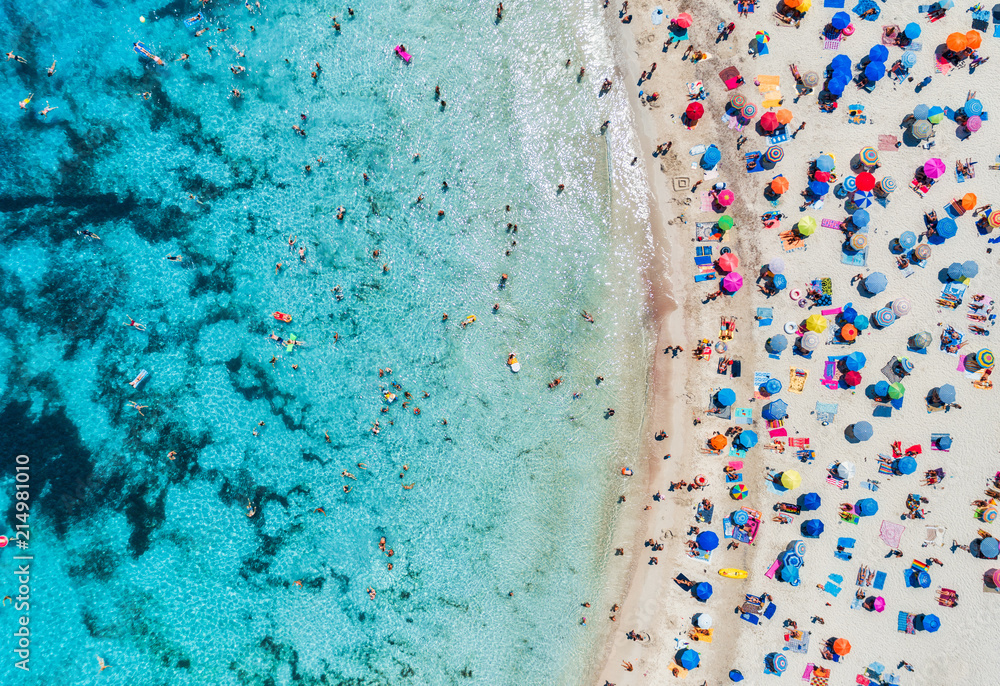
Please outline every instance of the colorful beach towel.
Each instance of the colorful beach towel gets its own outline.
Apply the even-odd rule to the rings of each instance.
[[[892,549],[898,549],[901,538],[905,530],[905,526],[883,520],[881,524],[879,538]]]
[[[878,137],[878,149],[881,151],[893,151],[897,150],[896,144],[898,140],[897,136],[888,134],[880,134]]]

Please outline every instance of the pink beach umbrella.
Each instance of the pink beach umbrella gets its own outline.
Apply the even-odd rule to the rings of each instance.
[[[731,294],[736,292],[743,286],[743,278],[738,272],[731,272],[725,276],[722,281],[722,288]]]
[[[883,597],[879,596],[880,597],[876,597],[873,603],[873,607],[875,611],[880,613],[884,611],[886,606],[885,601]]]
[[[681,13],[674,19],[674,23],[678,26],[685,29],[690,27],[693,23],[693,19],[690,14],[686,13]]]
[[[1000,569],[994,569],[992,573],[992,579],[994,586],[1000,588]]]
[[[739,267],[739,257],[734,253],[730,252],[722,255],[719,259],[719,265],[721,269],[727,272],[733,272]]]
[[[978,116],[972,116],[968,118],[965,124],[966,129],[971,132],[976,132],[981,128],[982,122],[981,118]]]
[[[932,179],[940,178],[946,172],[947,168],[944,162],[939,158],[932,158],[924,164],[923,169],[926,176]]]
[[[725,207],[732,205],[735,200],[735,196],[733,192],[729,189],[725,189],[718,193],[717,199],[719,204]]]
[[[856,371],[848,371],[844,376],[844,380],[846,384],[853,387],[858,386],[861,382],[862,378],[860,373]]]

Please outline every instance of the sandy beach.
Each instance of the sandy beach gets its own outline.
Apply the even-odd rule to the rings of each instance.
[[[750,17],[739,17],[735,5],[695,6],[663,4],[664,20],[653,24],[657,2],[632,0],[623,23],[620,2],[605,9],[623,80],[633,103],[651,194],[654,264],[648,272],[651,325],[658,336],[650,373],[642,459],[633,478],[639,495],[620,505],[634,528],[614,544],[625,552],[611,563],[627,580],[594,684],[662,683],[677,676],[698,684],[730,684],[730,670],[739,670],[750,684],[800,680],[818,684],[987,682],[998,660],[976,647],[996,602],[996,589],[983,578],[998,562],[971,554],[993,529],[987,511],[996,467],[979,456],[995,452],[992,392],[981,380],[987,367],[964,359],[988,347],[992,301],[1000,291],[987,239],[976,227],[986,213],[958,212],[964,194],[975,193],[974,208],[990,204],[997,185],[982,146],[991,124],[971,134],[950,117],[974,96],[988,112],[1000,99],[990,84],[993,66],[937,66],[950,33],[970,31],[973,15],[955,7],[933,23],[913,7],[881,6],[876,22],[850,14],[850,33],[835,45],[821,36],[837,10],[816,5],[789,24],[771,15],[785,6],[759,5]],[[850,82],[832,113],[818,111],[825,71],[837,54],[850,57],[853,70],[883,38],[883,26],[904,27],[914,21],[921,29],[908,75],[882,77],[869,92]],[[737,254],[745,284],[733,294],[707,299],[723,278],[695,283],[697,247]],[[877,180],[892,176],[897,189],[875,197],[869,207],[838,196],[833,188],[860,173],[858,154],[867,146],[878,152]],[[781,108],[792,113],[780,161],[748,173],[744,154],[771,146],[757,122]],[[729,549],[722,522],[742,506],[761,514],[754,542]],[[867,317],[895,302],[901,313],[896,323],[859,330],[851,343],[842,339],[844,307]],[[819,155],[833,155],[836,175],[821,203],[801,210]],[[907,118],[919,104],[949,108],[927,144],[910,135]],[[736,427],[757,433],[760,442],[739,454],[708,452],[708,438]],[[826,311],[828,322],[811,357],[793,350],[807,317]],[[897,239],[910,230],[932,251],[929,259],[899,264]],[[783,553],[793,540],[806,542],[797,586],[781,580]],[[909,188],[911,178],[933,157],[948,168],[923,195]],[[715,533],[721,543],[703,560],[688,555],[691,527]],[[745,127],[721,120],[735,93],[759,108]],[[946,218],[954,199],[956,237],[926,236],[925,212]],[[708,412],[720,387],[734,390],[733,416],[750,420],[741,426]],[[715,224],[724,210],[735,222],[720,242],[696,240],[695,223]],[[702,193],[721,181],[736,197],[731,207],[702,209]],[[770,285],[766,266],[782,257],[787,287],[769,297],[757,287]],[[764,404],[779,398],[788,404],[787,417],[769,426],[760,413]],[[736,466],[747,492],[741,501],[732,499],[723,466]],[[686,38],[663,48],[679,12],[692,15]],[[711,583],[714,593],[702,603],[672,578]],[[791,64],[823,79],[812,92],[798,92]],[[702,169],[700,147],[715,144],[722,154],[715,174]],[[867,357],[851,387],[841,357],[858,352]],[[735,331],[723,354],[716,347],[722,318],[735,318]],[[825,221],[810,236],[789,235],[804,215]],[[697,615],[711,615],[711,642],[693,640]],[[878,397],[875,384],[899,380],[906,392],[899,398]],[[979,266],[975,277],[948,277],[949,265],[973,261]],[[778,174],[787,178],[789,188],[775,203],[764,192]],[[690,101],[702,103],[705,115],[690,128],[681,118]],[[950,353],[940,343],[947,326],[962,335],[962,347]],[[804,493],[816,493],[822,503],[815,512],[793,511]],[[718,72],[736,66],[745,83],[729,91]],[[886,275],[884,291],[873,294],[855,276]],[[740,362],[741,376],[717,373],[720,354]],[[770,376],[785,387],[772,398],[763,397],[756,386]],[[788,348],[777,355],[764,346],[788,326]],[[932,391],[948,383],[955,388],[954,403],[936,402]],[[955,162],[974,161],[975,175],[958,183]],[[714,504],[712,523],[695,520],[703,497]],[[676,670],[685,648],[697,652],[697,668]],[[752,55],[757,31],[769,33],[768,54]],[[870,214],[870,224],[857,228],[848,218],[858,205]],[[692,354],[701,338],[713,345],[710,360],[696,360]],[[864,234],[868,244],[860,252],[846,248],[849,232]],[[704,489],[670,488],[699,474],[708,479]],[[821,520],[825,529],[817,538],[803,535],[804,521]],[[774,485],[791,470],[802,478],[792,491]],[[763,106],[764,94],[776,80],[780,93],[773,107]],[[821,281],[828,298],[806,299],[812,281]],[[922,331],[933,338],[925,350],[914,350],[912,337]],[[901,46],[888,43],[887,67],[903,57]],[[872,436],[864,441],[854,435],[857,422],[869,422]],[[748,579],[724,579],[723,568],[747,570]],[[853,462],[855,473],[839,481],[837,464]],[[896,460],[906,452],[916,461],[912,474]],[[784,214],[773,228],[761,220],[766,211]],[[856,503],[875,500],[879,511],[869,516]],[[736,25],[728,39],[719,39],[718,23]],[[984,31],[979,56],[990,56],[991,40]],[[913,363],[902,379],[892,358]],[[687,46],[709,55],[693,63]],[[757,308],[771,308],[772,316],[756,321]],[[669,153],[655,154],[657,146],[671,142]],[[676,358],[663,349],[683,345]],[[709,95],[689,101],[701,86]],[[655,62],[653,76],[639,81]]]

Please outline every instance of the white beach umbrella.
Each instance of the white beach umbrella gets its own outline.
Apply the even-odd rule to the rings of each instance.
[[[838,476],[842,479],[848,480],[853,477],[856,471],[855,464],[848,461],[838,463],[837,470]]]
[[[699,628],[706,629],[711,628],[712,624],[712,616],[706,613],[701,613],[696,616],[696,623]]]

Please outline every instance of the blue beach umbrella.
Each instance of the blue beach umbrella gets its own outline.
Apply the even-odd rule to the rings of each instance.
[[[875,385],[873,390],[876,396],[883,398],[888,397],[889,386],[888,382],[884,380],[879,380]]]
[[[783,334],[778,334],[771,337],[768,342],[768,348],[777,354],[787,348],[788,344],[787,338]]]
[[[733,512],[730,517],[734,525],[741,526],[748,523],[749,519],[749,514],[744,510],[740,509]]]
[[[870,423],[866,421],[859,421],[852,425],[851,433],[854,437],[861,441],[867,441],[873,436],[873,429]]]
[[[799,498],[799,506],[802,511],[813,511],[818,509],[821,505],[821,498],[816,492],[811,492],[805,494]]]
[[[730,680],[735,683],[744,681],[744,677],[740,671],[733,669],[735,670],[730,670],[729,675]]]
[[[852,176],[847,176],[842,183],[844,190],[849,193],[853,193],[857,190],[856,177]]]
[[[809,183],[809,188],[812,193],[818,196],[825,196],[829,191],[829,183],[814,180]]]
[[[839,31],[846,29],[851,24],[850,15],[845,12],[841,11],[834,14],[831,21],[832,26]]]
[[[844,54],[838,54],[831,60],[830,67],[831,71],[843,71],[850,72],[852,68],[852,62],[848,55]]]
[[[957,232],[957,223],[950,217],[939,219],[935,228],[937,235],[943,238],[947,239],[955,236]]]
[[[711,169],[721,161],[721,151],[713,144],[706,149],[703,155],[701,164],[704,169]]]
[[[949,278],[956,281],[961,279],[963,275],[962,272],[962,264],[957,262],[950,264],[947,271]]]
[[[916,461],[913,457],[905,456],[896,460],[893,465],[894,470],[903,475],[908,475],[913,473],[916,471],[917,465]]]
[[[978,275],[979,269],[978,264],[974,261],[969,260],[963,263],[961,269],[963,277],[969,278],[973,278]]]
[[[737,442],[743,449],[749,449],[756,445],[758,441],[758,436],[754,431],[748,430],[744,430],[738,435]]]
[[[851,216],[852,223],[859,228],[865,228],[870,222],[870,213],[864,209],[857,209]]]
[[[911,40],[918,38],[921,34],[921,28],[919,24],[912,22],[906,25],[903,31],[904,35]]]
[[[1000,552],[1000,543],[996,538],[988,537],[981,540],[979,544],[979,552],[982,557],[991,559],[997,557]]]
[[[880,272],[873,272],[864,279],[864,288],[870,293],[874,295],[884,291],[887,286],[887,279],[886,275]]]
[[[906,251],[916,245],[917,238],[914,232],[910,231],[905,231],[900,236],[898,240],[901,248]]]
[[[785,289],[787,285],[787,281],[785,276],[781,274],[776,274],[772,279],[772,284],[775,289],[779,291]]]
[[[969,116],[978,116],[982,114],[983,110],[983,106],[980,100],[974,98],[966,101],[966,102],[962,109]]]
[[[845,366],[851,371],[859,371],[866,365],[866,356],[861,351],[855,351],[847,355],[844,359]]]
[[[780,420],[787,416],[787,403],[780,398],[769,403],[762,408],[762,415],[766,420],[773,421]]]
[[[915,65],[917,60],[916,53],[913,51],[905,51],[901,57],[901,61],[903,65],[906,69],[910,69]]]
[[[698,653],[692,649],[686,648],[677,653],[676,660],[678,665],[687,670],[693,669],[699,666],[700,662],[700,657]]]
[[[781,391],[782,387],[780,380],[776,378],[770,378],[764,385],[765,392],[769,395],[775,395]]]
[[[696,541],[699,548],[704,551],[711,551],[717,548],[719,544],[719,538],[713,531],[705,531],[698,534]]]
[[[931,107],[928,113],[928,120],[933,124],[939,123],[943,120],[944,116],[944,111],[942,107],[936,105]]]
[[[926,120],[929,114],[930,109],[928,105],[924,104],[919,104],[914,107],[913,111],[913,115],[915,119],[920,120]]]
[[[864,74],[866,79],[870,81],[876,82],[884,77],[886,69],[885,64],[881,62],[871,62],[866,66]]]
[[[921,619],[920,623],[923,630],[930,632],[935,632],[940,628],[941,624],[940,620],[937,615],[931,614],[921,615]]]
[[[843,322],[849,323],[853,323],[854,319],[856,319],[858,313],[854,308],[849,305],[846,305],[840,315]]]
[[[912,576],[912,586],[922,588],[927,588],[930,586],[931,580],[930,574],[926,571],[922,570],[918,572],[914,572]]]
[[[938,388],[937,395],[941,402],[946,403],[954,403],[956,398],[956,392],[954,386],[950,384],[944,384]]]
[[[834,78],[827,84],[827,90],[831,93],[836,96],[842,95],[848,82],[838,78]]]
[[[943,436],[936,441],[939,449],[945,451],[949,450],[952,445],[952,439],[948,436]]]
[[[858,191],[854,193],[853,201],[858,208],[866,208],[871,206],[875,197],[871,191]]]
[[[799,572],[797,567],[786,565],[781,568],[779,573],[781,580],[786,582],[790,582],[799,578]]]
[[[871,498],[865,498],[856,502],[854,510],[856,514],[863,517],[875,515],[879,509],[877,501]]]
[[[801,526],[801,530],[804,536],[815,538],[820,536],[823,532],[825,528],[823,522],[817,519],[811,519],[803,522]]]
[[[721,388],[716,394],[716,403],[723,407],[728,407],[734,404],[736,400],[735,392],[731,389],[727,388]]]
[[[694,586],[693,594],[697,600],[704,601],[710,598],[713,592],[713,589],[711,584],[707,582],[700,582]]]
[[[829,172],[833,170],[835,165],[834,159],[829,154],[823,154],[818,157],[816,161],[816,167],[821,171]]]
[[[870,62],[880,62],[884,63],[888,58],[889,54],[887,47],[881,44],[875,44],[869,51],[868,55]]]

